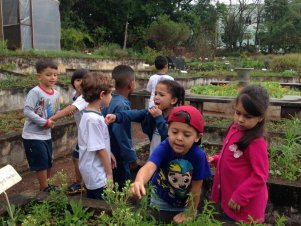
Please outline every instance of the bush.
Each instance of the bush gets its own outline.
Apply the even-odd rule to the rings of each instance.
[[[299,72],[297,73],[301,73],[301,54],[285,54],[287,55],[283,55],[275,56],[270,64],[270,66],[271,70],[276,71],[280,71],[278,72],[289,70],[293,70]]]
[[[127,57],[128,55],[128,54],[127,50],[123,50],[118,44],[113,43],[111,44],[101,46],[94,51],[93,53],[97,55],[99,55],[105,57]]]
[[[68,50],[81,50],[86,48],[86,44],[84,43],[88,42],[93,43],[93,39],[88,35],[90,34],[74,29],[76,28],[69,28],[65,29],[61,29],[61,45],[63,49]]]

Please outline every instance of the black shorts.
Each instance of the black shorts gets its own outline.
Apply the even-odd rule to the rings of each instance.
[[[52,161],[53,163],[52,154],[52,140],[35,140],[23,139],[23,143],[25,150],[25,152],[29,166],[30,170],[33,171],[40,171],[45,170],[52,167]]]
[[[79,147],[77,143],[74,149],[73,154],[72,153],[73,158],[79,159]]]

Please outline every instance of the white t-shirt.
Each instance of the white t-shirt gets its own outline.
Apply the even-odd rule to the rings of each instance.
[[[81,95],[76,98],[76,100],[71,104],[74,105],[77,109],[78,110],[74,113],[74,117],[77,127],[78,127],[83,113],[82,112],[88,105],[88,103],[83,99],[82,95]]]
[[[169,75],[165,74],[155,74],[150,77],[150,78],[147,85],[147,89],[151,94],[149,102],[149,107],[153,107],[154,106],[154,102],[155,90],[157,83],[161,80],[167,79],[172,80],[174,80],[174,78]]]
[[[97,153],[98,150],[104,149],[108,152],[109,162],[111,158],[110,143],[110,139],[108,130],[107,126],[104,121],[104,118],[101,113],[96,112],[92,111],[83,110],[83,114],[79,125],[78,132],[79,158],[79,169],[84,182],[87,189],[93,190],[104,187],[106,184],[106,174],[102,163]]]

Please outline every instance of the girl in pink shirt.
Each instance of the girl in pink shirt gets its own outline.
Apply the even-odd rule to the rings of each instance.
[[[220,203],[226,219],[230,219],[236,221],[251,222],[253,221],[264,222],[264,215],[268,197],[268,193],[266,184],[268,177],[269,166],[268,157],[267,144],[264,135],[264,129],[266,113],[269,103],[269,97],[267,91],[262,87],[254,85],[250,85],[241,90],[235,101],[235,110],[234,119],[225,138],[223,146],[219,155],[209,157],[209,162],[216,166],[216,170],[213,184],[211,198],[213,202]]]

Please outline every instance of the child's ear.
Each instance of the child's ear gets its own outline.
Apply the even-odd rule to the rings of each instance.
[[[130,82],[129,81],[128,88],[129,90],[133,90],[135,87],[135,81],[134,80]]]
[[[172,99],[171,104],[171,105],[175,105],[178,101],[178,97],[177,99],[176,97]]]
[[[101,91],[99,97],[100,99],[105,96],[105,91]]]
[[[203,135],[203,133],[198,133],[196,138],[195,139],[195,143],[196,143],[200,140]]]

